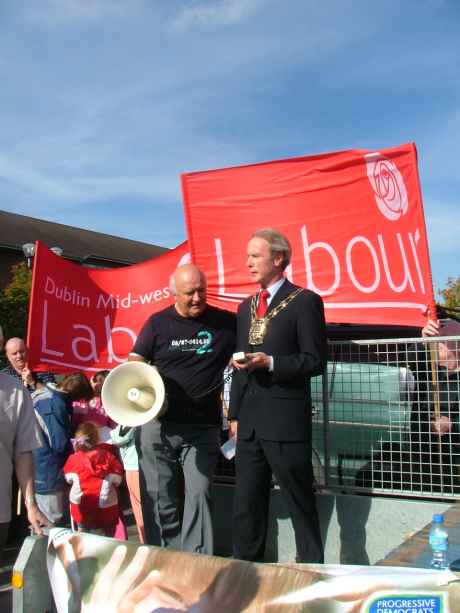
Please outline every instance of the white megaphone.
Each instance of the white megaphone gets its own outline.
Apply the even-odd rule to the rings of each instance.
[[[140,361],[133,361],[123,363],[112,370],[105,379],[101,393],[102,404],[109,417],[119,424],[131,427],[142,425],[159,416],[166,411],[165,387],[157,368]]]

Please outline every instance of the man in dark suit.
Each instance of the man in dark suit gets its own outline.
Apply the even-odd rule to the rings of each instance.
[[[317,294],[293,285],[283,275],[290,261],[292,247],[280,232],[265,228],[254,233],[248,245],[247,264],[251,278],[261,286],[261,291],[241,304],[238,312],[237,351],[245,354],[233,360],[236,371],[232,382],[229,416],[232,435],[237,433],[236,474],[233,533],[235,558],[262,562],[265,548],[271,478],[273,472],[280,487],[282,495],[294,527],[298,562],[323,562],[323,551],[313,487],[313,473],[311,459],[311,411],[310,378],[321,373],[326,365],[327,345],[323,301]]]

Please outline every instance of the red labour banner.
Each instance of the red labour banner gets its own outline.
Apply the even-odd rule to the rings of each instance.
[[[154,259],[129,267],[107,270],[86,268],[67,261],[55,255],[43,243],[37,242],[36,246],[28,331],[29,366],[35,370],[50,370],[56,372],[80,370],[90,373],[103,369],[110,369],[125,361],[145,320],[152,314],[174,303],[169,288],[169,277],[177,266],[189,260],[188,247],[186,242]]]
[[[247,242],[253,232],[263,227],[276,227],[289,238],[293,248],[293,258],[286,274],[293,282],[319,293],[324,299],[328,322],[343,323],[393,324],[423,326],[434,303],[426,232],[417,166],[417,155],[414,143],[378,151],[355,150],[269,162],[246,166],[182,174],[182,183],[189,243],[193,261],[205,271],[208,277],[208,298],[210,303],[235,310],[240,299],[255,291],[245,267]]]

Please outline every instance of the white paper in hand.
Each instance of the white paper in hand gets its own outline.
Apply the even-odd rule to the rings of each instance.
[[[227,460],[231,460],[235,456],[236,450],[236,437],[233,437],[229,439],[221,446],[221,451],[224,456]]]

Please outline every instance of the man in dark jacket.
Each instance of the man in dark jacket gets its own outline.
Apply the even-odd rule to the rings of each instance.
[[[415,379],[411,419],[411,443],[412,461],[420,463],[421,480],[435,491],[458,494],[460,490],[459,468],[460,464],[460,340],[440,341],[421,344],[409,355]],[[423,338],[446,337],[460,337],[460,323],[453,320],[445,320],[441,322],[430,320],[422,330]]]
[[[27,361],[27,357],[28,351],[25,343],[21,338],[13,337],[8,340],[5,345],[5,354],[9,364],[1,371],[19,380],[31,393],[35,390],[38,383],[43,385],[50,382],[55,383],[55,378],[52,372],[32,372],[28,366]]]
[[[237,351],[246,354],[238,360],[234,359],[235,374],[231,388],[229,416],[232,434],[237,432],[236,481],[233,532],[235,557],[246,560],[263,561],[266,538],[271,474],[275,475],[294,527],[298,562],[323,562],[323,552],[313,487],[313,475],[311,459],[311,407],[310,378],[321,373],[325,367],[327,350],[323,302],[317,294],[293,285],[284,276],[284,271],[290,262],[291,248],[287,238],[273,229],[258,230],[249,241],[247,263],[252,280],[261,285],[261,292],[240,304],[237,321]]]

